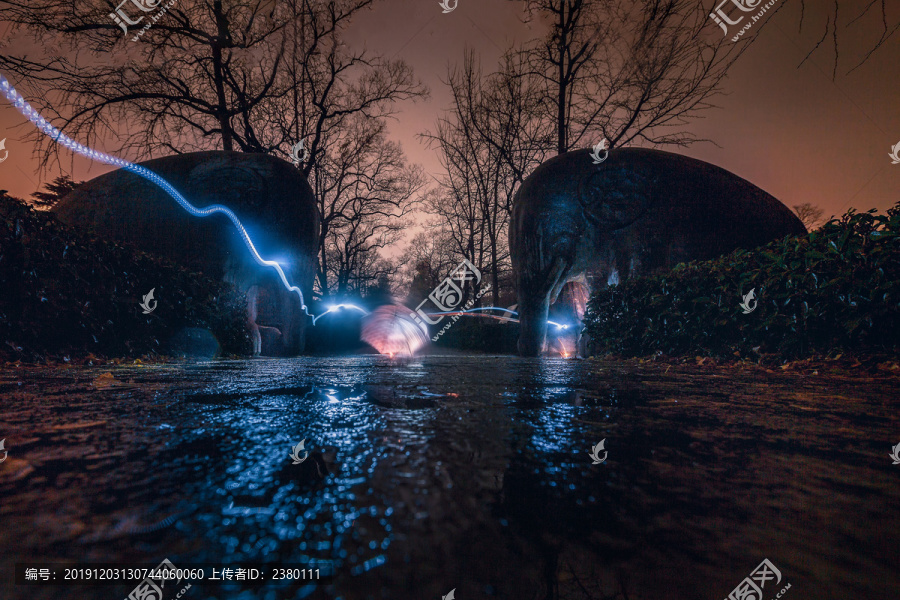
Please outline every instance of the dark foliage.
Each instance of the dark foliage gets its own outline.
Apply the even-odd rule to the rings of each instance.
[[[630,280],[594,291],[585,319],[593,354],[613,353],[629,356],[645,356],[651,354],[729,356],[753,357],[763,353],[779,355],[785,359],[839,351],[896,352],[900,346],[896,333],[900,330],[900,203],[883,215],[850,211],[804,237],[787,237],[752,251],[739,250],[713,261],[685,263],[664,274]],[[758,305],[754,311],[745,315],[739,304],[743,296],[754,288]]]
[[[69,175],[64,175],[54,179],[53,182],[44,185],[46,192],[37,191],[31,194],[32,199],[31,204],[34,206],[44,208],[50,208],[54,206],[65,196],[76,188],[86,182],[74,182]]]
[[[52,214],[38,211],[6,195],[0,201],[0,359],[17,360],[67,359],[91,355],[99,357],[132,357],[159,354],[179,354],[199,331],[208,330],[217,341],[221,353],[247,354],[250,349],[246,320],[246,298],[231,286],[128,247],[81,234],[58,222]],[[158,305],[154,311],[145,315],[138,305],[152,288]]]
[[[516,323],[504,323],[476,317],[459,317],[445,333],[435,342],[431,342],[432,348],[491,353],[498,353],[515,354],[519,329]],[[453,317],[447,317],[429,330],[432,337],[438,333],[443,327],[452,322]]]

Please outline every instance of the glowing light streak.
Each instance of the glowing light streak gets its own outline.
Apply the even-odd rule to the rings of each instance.
[[[515,319],[503,316],[492,315],[470,314],[479,311],[483,311],[494,310],[519,316],[517,312],[509,309],[498,307],[481,307],[460,311],[449,311],[445,312],[425,313],[429,316],[465,316],[486,318],[490,318],[506,322],[513,322],[518,323],[520,319]],[[547,323],[554,326],[559,330],[567,330],[571,325],[557,323],[549,319]]]
[[[490,306],[492,307],[482,307],[469,309],[464,312],[486,311],[491,310],[495,310],[500,311],[505,313],[509,313],[514,315],[518,315],[517,312],[507,308],[497,307]]]
[[[490,318],[507,322],[519,322],[519,320],[503,316],[489,315],[469,314],[479,311],[483,311],[494,310],[509,314],[518,315],[517,312],[506,308],[498,307],[479,307],[461,311],[453,311],[430,313],[425,313],[429,316],[457,316],[455,315]]]
[[[233,211],[222,205],[211,205],[201,209],[194,206],[189,202],[170,184],[160,176],[144,167],[90,148],[79,143],[62,133],[30,106],[2,74],[0,76],[0,90],[14,107],[43,133],[59,144],[92,160],[121,168],[140,176],[157,185],[172,197],[188,213],[197,217],[205,217],[218,213],[226,215],[235,227],[256,262],[261,265],[275,269],[286,289],[297,294],[300,299],[302,309],[307,315],[312,316],[307,309],[302,292],[299,287],[290,284],[279,262],[264,259],[259,253],[245,228]]]
[[[429,313],[425,313],[429,316],[462,316],[482,318],[488,318],[501,321],[502,322],[510,322],[517,323],[520,321],[517,319],[494,315],[480,314],[472,314],[467,311],[459,311],[457,312]]]
[[[313,317],[313,325],[315,325],[317,320],[326,315],[344,308],[356,310],[360,312],[365,316],[370,314],[368,311],[358,306],[351,304],[339,304],[335,305],[329,306],[325,312],[317,316]]]

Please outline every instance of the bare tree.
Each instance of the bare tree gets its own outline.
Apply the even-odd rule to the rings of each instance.
[[[460,261],[461,256],[455,251],[455,244],[442,223],[428,223],[428,232],[421,232],[415,235],[407,245],[398,262],[400,269],[397,285],[398,291],[407,297],[407,303],[418,304],[445,278]]]
[[[285,153],[297,140],[311,134],[314,154],[328,128],[339,127],[349,115],[362,112],[375,118],[388,115],[394,102],[419,96],[425,92],[404,62],[383,60],[363,52],[351,53],[341,41],[340,35],[356,14],[372,5],[376,0],[331,0],[327,3],[310,0],[235,2],[186,2],[174,4],[134,45],[110,17],[108,3],[59,0],[4,1],[0,17],[47,48],[62,47],[63,51],[40,57],[0,55],[0,68],[27,78],[39,92],[33,100],[42,110],[53,115],[49,100],[68,109],[53,120],[63,132],[89,143],[114,134],[123,151],[140,158],[166,153],[214,149]],[[45,146],[45,161],[51,149]]]
[[[132,32],[125,34],[110,17],[108,2],[69,2],[57,0],[5,1],[0,17],[31,34],[40,45],[62,45],[56,56],[33,59],[23,56],[0,57],[3,68],[28,78],[41,92],[34,102],[44,111],[52,111],[48,100],[53,97],[55,106],[69,107],[54,119],[62,131],[89,144],[115,133],[124,151],[142,159],[158,153],[182,152],[194,149],[260,150],[250,115],[273,89],[283,64],[285,25],[292,20],[272,3],[195,2],[176,4],[132,45]],[[46,161],[53,146],[45,146],[43,156]]]
[[[348,121],[345,129],[333,133],[339,135],[338,142],[325,144],[335,149],[321,160],[311,172],[312,182],[322,216],[320,238],[320,263],[317,275],[318,292],[324,296],[333,294],[344,295],[351,289],[351,281],[372,280],[372,272],[360,270],[364,266],[370,266],[378,255],[378,251],[399,240],[405,227],[402,220],[412,211],[412,200],[424,186],[425,180],[421,167],[408,165],[399,144],[386,140],[385,122],[358,115]]]
[[[550,152],[562,153],[605,137],[615,146],[638,140],[659,144],[687,144],[695,140],[683,127],[699,110],[706,108],[739,51],[710,38],[707,12],[693,0],[526,0],[529,18],[548,24],[547,34],[507,53],[498,71],[486,77],[471,52],[466,52],[461,66],[450,70],[447,83],[454,97],[453,111],[438,121],[435,131],[423,135],[439,149],[447,175],[441,183],[443,193],[429,205],[432,213],[443,216],[461,245],[463,254],[478,265],[487,264],[491,270],[495,304],[499,296],[499,281],[506,260],[504,244],[512,198],[523,178]],[[485,262],[477,262],[482,239],[491,253]]]
[[[655,144],[686,144],[697,140],[683,127],[699,110],[709,107],[728,68],[742,51],[733,44],[725,44],[703,29],[710,27],[707,9],[695,0],[524,0],[530,19],[548,21],[549,31],[545,36],[527,43],[521,50],[530,68],[521,75],[536,78],[542,87],[546,116],[554,121],[557,153],[562,153],[607,138],[613,147],[639,140]]]
[[[480,214],[480,203],[475,193],[467,160],[458,155],[453,165],[447,166],[448,174],[443,178],[438,187],[430,190],[424,197],[424,211],[437,219],[452,242],[451,249],[453,257],[465,258],[477,267],[481,273],[485,271],[486,242]],[[463,303],[474,290],[465,285]]]
[[[831,40],[832,52],[832,79],[836,78],[841,55],[841,37],[846,35],[846,31],[854,27],[864,28],[868,17],[870,23],[877,21],[877,27],[867,29],[870,33],[874,32],[878,35],[877,39],[870,41],[867,47],[848,73],[860,67],[874,54],[885,46],[888,41],[900,28],[900,19],[896,13],[891,18],[888,8],[889,4],[888,0],[863,0],[855,5],[850,0],[833,0],[826,5],[821,37],[797,67],[802,66],[815,53],[826,46],[826,40]],[[810,17],[807,10],[807,0],[800,0],[801,13],[798,28],[801,30]],[[786,3],[776,7],[776,12],[782,9]],[[845,21],[839,26],[840,19]],[[844,33],[838,33],[841,28]]]
[[[438,148],[446,176],[441,180],[439,191],[429,197],[428,211],[441,219],[456,242],[460,254],[490,274],[493,304],[499,303],[501,280],[510,267],[506,233],[515,189],[531,169],[545,158],[549,131],[537,108],[540,97],[528,84],[528,79],[516,75],[515,70],[517,56],[510,54],[505,55],[499,72],[486,76],[473,51],[466,49],[462,65],[450,68],[446,82],[453,95],[453,108],[448,114],[439,118],[434,131],[421,135],[433,147]]]
[[[810,203],[804,203],[799,205],[793,205],[792,207],[794,211],[808,232],[816,228],[821,224],[824,213],[824,210],[817,206]]]
[[[352,296],[366,296],[374,289],[381,288],[384,280],[392,282],[398,274],[400,267],[396,261],[382,257],[378,251],[384,245],[387,235],[383,232],[379,242],[374,236],[370,238],[364,230],[360,235],[343,237],[335,233],[334,240],[328,246],[328,252],[331,258],[329,262],[332,266],[334,290],[326,296],[342,299]],[[366,240],[360,245],[360,240]]]
[[[424,96],[426,91],[403,60],[387,60],[364,51],[351,51],[340,37],[355,15],[375,4],[375,0],[210,1],[177,3],[140,36],[141,44],[133,44],[109,15],[108,3],[58,0],[25,0],[0,3],[0,16],[47,45],[61,38],[68,51],[64,56],[35,59],[24,56],[0,56],[0,66],[42,86],[40,97],[52,99],[65,110],[53,122],[72,137],[89,142],[115,134],[123,152],[139,158],[197,150],[218,149],[268,153],[286,157],[302,139],[310,157],[300,167],[318,195],[324,226],[320,239],[318,289],[326,295],[335,289],[328,277],[339,277],[337,288],[346,289],[361,255],[387,244],[389,230],[398,228],[396,219],[406,214],[408,199],[421,184],[421,173],[406,165],[400,147],[385,140],[384,121],[395,113],[397,102]],[[36,134],[35,141],[43,145],[42,165],[53,156],[54,145]],[[328,265],[332,257],[341,264],[336,270]],[[363,233],[374,236],[372,243],[361,239]],[[40,108],[50,112],[49,101]]]

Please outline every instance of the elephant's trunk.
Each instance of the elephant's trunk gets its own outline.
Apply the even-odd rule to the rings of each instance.
[[[546,257],[537,252],[531,255],[532,261],[519,261],[517,274],[518,310],[520,322],[520,335],[518,343],[518,350],[521,356],[539,356],[544,350],[548,325],[549,307],[554,300],[570,267],[570,262],[559,256]]]
[[[526,299],[521,297],[518,309],[520,321],[520,333],[518,343],[518,351],[521,356],[536,357],[542,353],[546,339],[548,314],[550,304],[549,293],[530,297]],[[526,300],[525,303],[521,303],[522,298]]]

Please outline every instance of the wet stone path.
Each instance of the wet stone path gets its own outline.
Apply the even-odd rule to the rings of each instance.
[[[14,564],[23,561],[160,563],[166,557],[176,566],[332,562],[335,578],[315,585],[294,579],[265,583],[193,581],[183,599],[293,600],[303,598],[358,600],[437,600],[455,588],[455,599],[722,600],[765,558],[781,571],[782,580],[765,584],[765,600],[790,583],[785,600],[896,600],[900,595],[900,471],[887,454],[900,440],[900,382],[655,364],[482,356],[454,357],[428,356],[402,363],[375,355],[98,368],[8,369],[0,373],[0,433],[9,455],[0,468],[0,597],[5,600],[123,600],[135,585],[64,587],[11,585]],[[588,452],[604,438],[607,460],[593,465]],[[304,439],[308,458],[293,465],[291,449]]]

